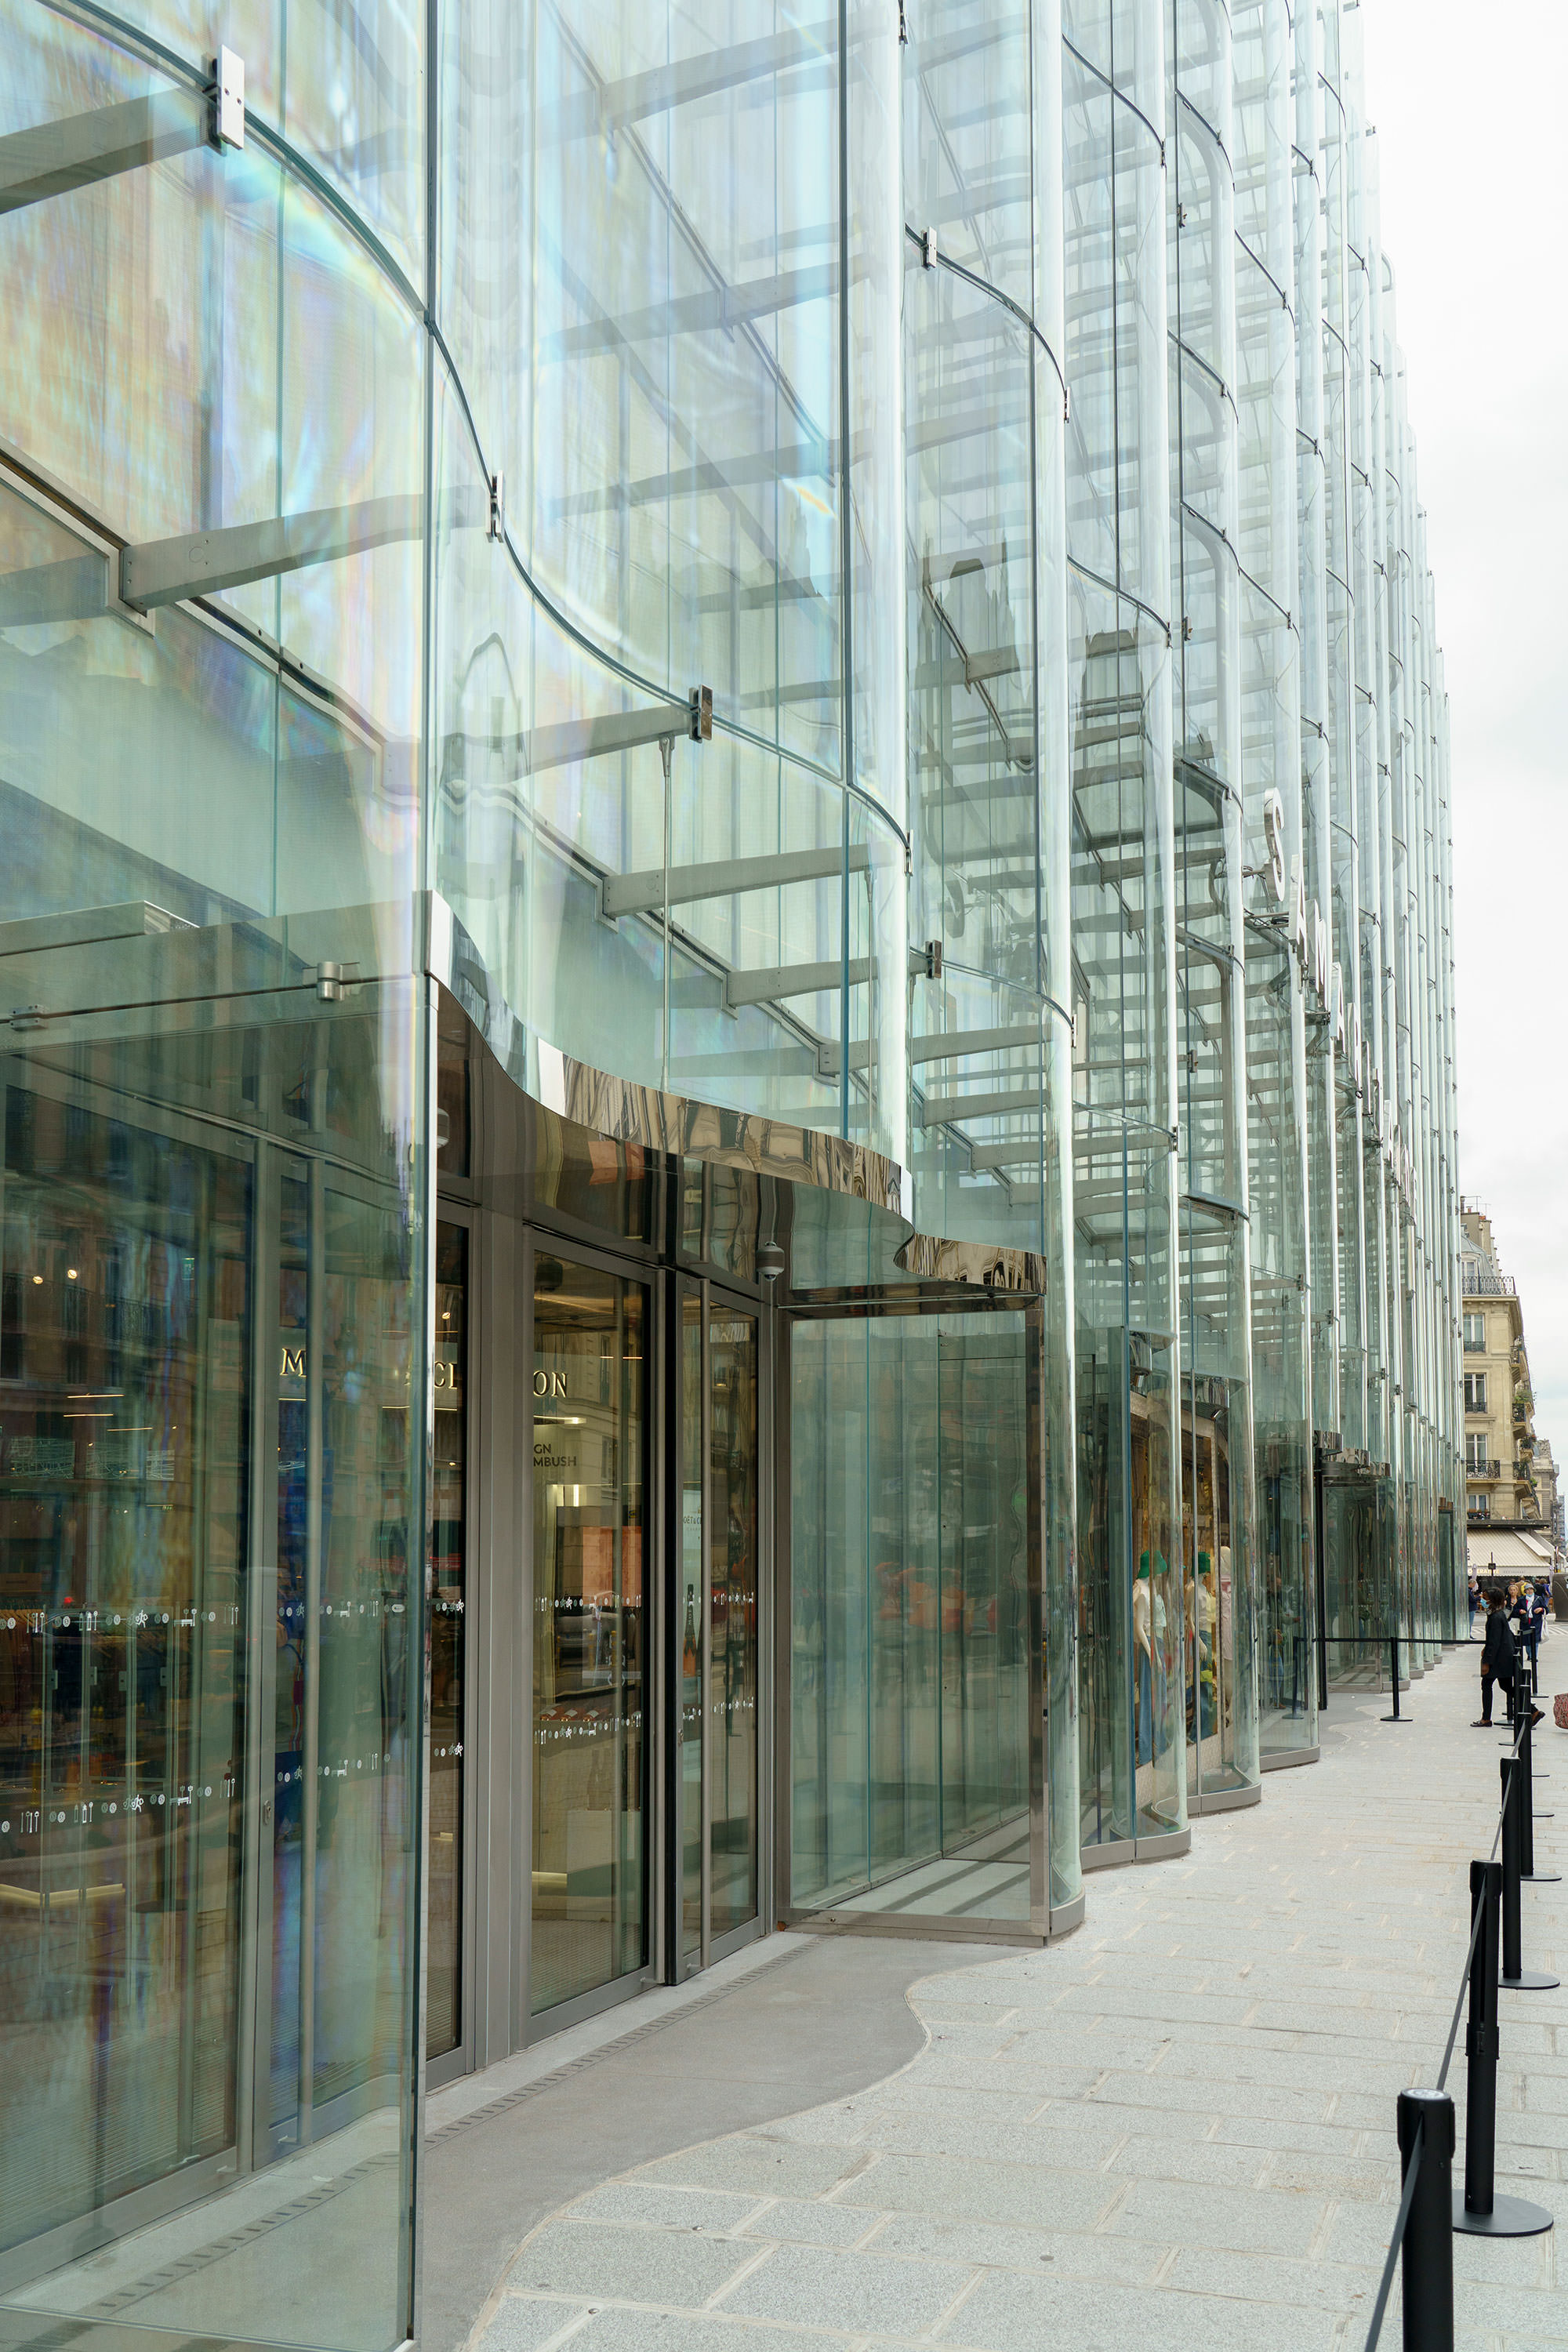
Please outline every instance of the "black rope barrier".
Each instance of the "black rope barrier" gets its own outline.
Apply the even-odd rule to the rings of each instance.
[[[1356,1635],[1332,1636],[1321,1633],[1316,1637],[1323,1652],[1329,1646],[1349,1646],[1377,1650],[1386,1643],[1390,1652],[1392,1713],[1379,1718],[1383,1722],[1406,1724],[1415,1719],[1400,1711],[1399,1646],[1400,1637],[1397,1633],[1389,1634],[1369,1633]],[[1320,1710],[1327,1706],[1326,1696],[1320,1696]],[[1323,1681],[1326,1688],[1326,1663]]]
[[[1495,2175],[1500,1990],[1551,1990],[1559,1979],[1522,1967],[1521,1885],[1531,1876],[1531,1708],[1521,1706],[1513,1743],[1500,1761],[1501,1801],[1489,1857],[1470,1864],[1471,1927],[1436,2087],[1398,2094],[1397,2135],[1403,2170],[1403,2191],[1366,2338],[1365,2352],[1376,2352],[1397,2261],[1402,2263],[1403,2352],[1454,2352],[1453,2233],[1510,2237],[1542,2234],[1554,2226],[1552,2212],[1527,2200],[1496,2192]],[[1454,2104],[1446,2088],[1468,1993],[1465,2183],[1458,2193],[1452,2185],[1456,2138]]]

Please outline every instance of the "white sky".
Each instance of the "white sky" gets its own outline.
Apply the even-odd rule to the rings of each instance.
[[[1560,1065],[1568,1034],[1568,925],[1561,886],[1568,862],[1568,234],[1563,93],[1568,87],[1568,11],[1556,0],[1522,0],[1494,14],[1450,0],[1363,0],[1367,116],[1379,136],[1383,246],[1393,265],[1449,704],[1452,744],[1461,1187],[1491,1214],[1502,1267],[1518,1280],[1537,1405],[1536,1424],[1562,1462],[1568,1452],[1568,1228],[1561,1211],[1568,1154],[1568,1098]]]

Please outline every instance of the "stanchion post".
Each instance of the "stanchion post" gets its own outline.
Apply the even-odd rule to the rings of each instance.
[[[1522,1864],[1521,1836],[1515,1800],[1517,1757],[1511,1749],[1500,1761],[1502,1801],[1501,1847],[1501,1914],[1502,1979],[1517,1979],[1521,1971],[1521,1907],[1520,1884]]]
[[[1390,1637],[1391,1654],[1392,1712],[1380,1719],[1384,1722],[1400,1723],[1412,1722],[1414,1718],[1402,1716],[1400,1706],[1398,1654],[1398,1636],[1396,1633]]]
[[[1402,2247],[1404,2352],[1454,2352],[1454,2331],[1452,2162],[1455,2147],[1454,2104],[1446,2093],[1420,2088],[1398,2093],[1397,2134],[1404,2179],[1413,2159],[1419,2168]]]
[[[1532,1731],[1531,1713],[1528,1706],[1522,1716],[1518,1733],[1519,1770],[1518,1777],[1522,1853],[1521,1879],[1533,1884],[1561,1883],[1559,1873],[1536,1870],[1533,1834],[1534,1818],[1552,1818],[1550,1812],[1535,1814],[1533,1801]]]
[[[1521,1910],[1521,1882],[1524,1824],[1521,1815],[1529,1803],[1529,1784],[1522,1775],[1520,1755],[1512,1749],[1499,1760],[1503,1795],[1501,1835],[1502,1864],[1502,1968],[1500,1982],[1510,1990],[1547,1990],[1556,1988],[1561,1979],[1522,1967]]]
[[[1522,2199],[1495,2194],[1495,2157],[1498,2064],[1499,2061],[1498,1985],[1500,1968],[1500,1918],[1503,1874],[1499,1863],[1473,1859],[1470,1865],[1471,1919],[1473,1938],[1467,2038],[1467,2123],[1463,2191],[1454,2193],[1453,2228],[1468,2234],[1506,2237],[1540,2234],[1554,2226],[1549,2210]]]

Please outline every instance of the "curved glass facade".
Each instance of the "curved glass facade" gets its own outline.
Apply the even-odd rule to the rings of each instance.
[[[1180,1849],[1203,1811],[1256,1797],[1267,1764],[1310,1759],[1326,1684],[1420,1671],[1455,1625],[1459,1351],[1447,704],[1352,7],[1246,0],[938,0],[928,9],[521,4],[0,0],[0,787],[10,851],[0,912],[0,2016],[37,2054],[0,2093],[0,2295],[7,2323],[253,2336],[260,2234],[270,2340],[378,2352],[416,2332],[418,2117],[426,2070],[475,2067],[797,1915],[1041,1939],[1082,1916],[1081,1864]]]

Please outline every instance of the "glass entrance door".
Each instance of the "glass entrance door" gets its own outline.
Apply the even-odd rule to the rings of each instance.
[[[680,1953],[682,1974],[709,1964],[717,1948],[747,1928],[757,1917],[759,1880],[758,1734],[759,1535],[758,1483],[759,1335],[756,1311],[729,1302],[705,1284],[682,1284],[680,1293],[679,1780],[681,1800]]]
[[[594,1994],[640,1969],[647,1957],[645,1836],[646,1745],[644,1567],[647,1522],[647,1287],[607,1266],[557,1255],[541,1241],[534,1254],[532,1410],[533,1708],[531,2007],[533,2016]]]
[[[396,1201],[326,1160],[267,1150],[262,1156],[268,1292],[276,1307],[263,1354],[268,1423],[276,1432],[276,1568],[262,1706],[260,1948],[271,1959],[258,1999],[258,2163],[313,2141],[384,2101],[400,2066],[401,1990],[393,1963],[409,1896],[408,1857],[401,1836],[407,1749],[408,1584],[405,1551],[416,1444],[410,1412],[416,1339]]]

